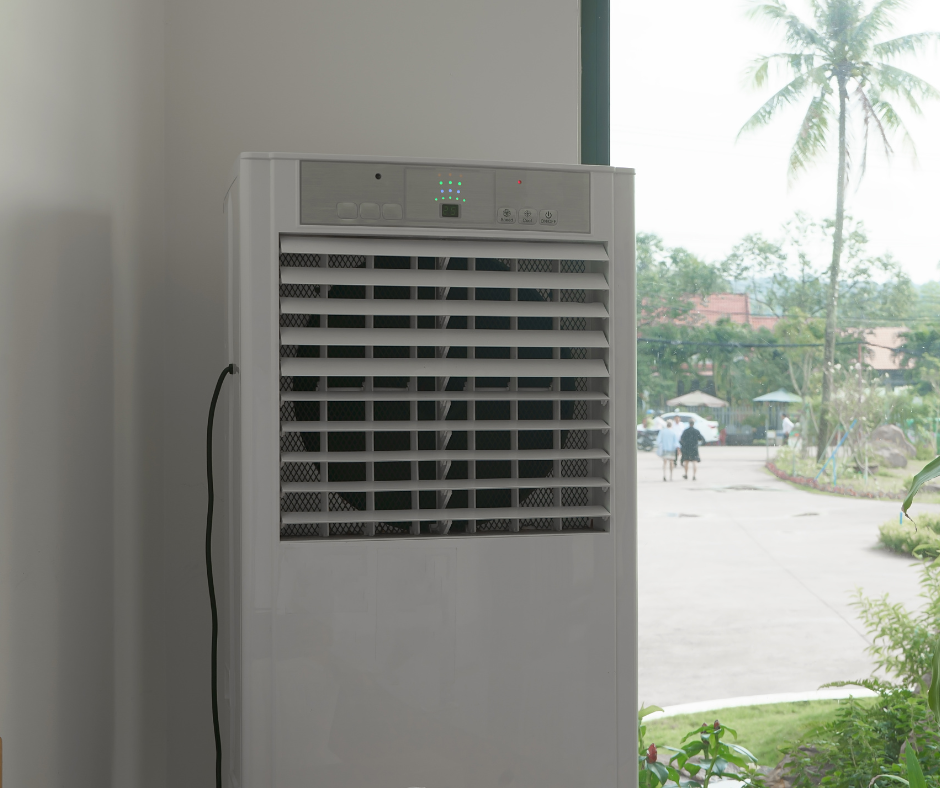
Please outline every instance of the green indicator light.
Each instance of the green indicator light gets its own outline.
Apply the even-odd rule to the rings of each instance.
[[[452,185],[453,183],[453,181],[447,181],[449,182],[447,183]]]
[[[443,185],[443,181],[439,181],[439,184],[442,185]]]
[[[462,202],[463,200],[465,203],[466,199],[467,198],[463,198]]]
[[[458,182],[457,186],[458,185],[462,185],[461,182]]]
[[[439,198],[435,198],[435,201],[438,201]]]

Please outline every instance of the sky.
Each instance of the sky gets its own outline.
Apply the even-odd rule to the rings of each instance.
[[[722,259],[745,234],[759,232],[770,238],[782,238],[781,225],[799,210],[818,220],[835,216],[836,144],[794,182],[789,184],[786,164],[809,100],[780,114],[771,125],[734,141],[741,126],[785,81],[786,74],[777,74],[759,90],[747,85],[746,70],[756,56],[787,50],[781,31],[747,17],[748,0],[611,0],[611,164],[637,170],[637,230],[660,234],[667,246],[683,246],[708,260]],[[867,170],[860,183],[854,171],[847,193],[847,213],[864,222],[870,239],[869,252],[875,256],[890,251],[916,283],[940,279],[940,100],[926,103],[922,117],[898,107],[916,145],[917,161],[899,136],[893,139],[894,154],[888,162],[880,145],[870,138]],[[899,13],[897,29],[883,38],[940,28],[940,0],[911,0],[907,10]],[[915,59],[895,61],[940,89],[940,49]],[[795,0],[789,6],[811,22],[802,0]]]

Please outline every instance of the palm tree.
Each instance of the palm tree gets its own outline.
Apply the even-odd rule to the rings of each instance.
[[[940,40],[940,33],[926,32],[876,41],[894,28],[894,16],[907,5],[906,0],[877,0],[868,10],[866,0],[810,0],[815,26],[805,23],[780,0],[761,0],[752,8],[750,15],[782,26],[790,51],[761,57],[755,62],[751,74],[755,86],[759,88],[767,82],[771,63],[780,65],[792,76],[792,80],[778,91],[744,124],[738,136],[767,124],[784,108],[809,97],[809,104],[791,152],[788,169],[791,181],[827,149],[832,119],[838,122],[838,165],[832,259],[828,274],[822,400],[818,423],[817,456],[822,457],[829,433],[829,408],[835,347],[836,317],[845,214],[845,195],[851,158],[846,134],[850,111],[862,127],[859,180],[865,171],[869,132],[882,143],[886,155],[893,153],[889,137],[898,132],[913,150],[913,142],[891,100],[904,100],[912,112],[920,114],[919,100],[940,97],[938,91],[922,79],[888,62],[899,56],[920,53],[928,44]]]

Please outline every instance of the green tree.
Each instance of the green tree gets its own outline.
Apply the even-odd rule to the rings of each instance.
[[[817,414],[813,406],[813,392],[817,390],[823,357],[822,346],[825,330],[824,321],[796,311],[776,324],[774,332],[780,343],[790,345],[785,351],[792,390],[802,398],[799,421],[804,439],[801,443],[801,451],[805,449],[806,441],[814,439],[818,432]]]
[[[755,329],[748,325],[731,322],[727,319],[720,319],[716,324],[702,326],[697,333],[697,339],[703,343],[698,349],[702,359],[711,361],[713,378],[716,395],[727,400],[733,405],[750,405],[753,398],[787,384],[787,365],[785,356],[775,345],[775,336],[765,328]]]
[[[913,365],[913,377],[918,381],[927,384],[933,392],[940,393],[940,326],[935,324],[922,326],[904,333],[902,337],[904,341],[898,350],[898,355]]]
[[[805,169],[827,148],[832,120],[838,124],[838,155],[835,216],[832,239],[832,257],[828,275],[822,397],[819,419],[820,434],[827,435],[835,349],[836,319],[840,272],[844,244],[845,198],[849,164],[848,127],[850,110],[861,119],[862,129],[861,175],[866,166],[868,135],[873,130],[888,156],[892,151],[889,136],[900,131],[908,143],[911,139],[892,101],[902,99],[915,113],[920,111],[918,100],[937,98],[940,94],[924,80],[889,63],[898,56],[920,53],[928,43],[938,41],[940,33],[926,32],[877,41],[895,26],[895,14],[906,6],[905,0],[877,0],[870,6],[863,0],[810,0],[814,24],[805,23],[780,0],[756,0],[751,14],[782,26],[790,51],[758,58],[752,70],[753,84],[760,89],[767,81],[771,64],[778,64],[790,73],[792,80],[779,90],[745,123],[738,135],[767,125],[782,109],[807,97],[810,101],[789,158],[789,171],[792,178]],[[816,452],[821,456],[825,446],[819,445]]]
[[[682,247],[667,248],[660,237],[651,233],[637,233],[637,325],[639,334],[637,392],[639,397],[658,407],[664,407],[667,399],[676,396],[679,380],[692,387],[698,387],[696,355],[698,348],[690,342],[696,338],[699,330],[688,317],[693,305],[690,298],[728,290],[728,284],[718,266],[710,264]]]
[[[661,237],[651,233],[638,233],[636,241],[637,255],[636,261],[638,326],[642,327],[670,321],[681,321],[692,307],[691,296],[701,296],[728,290],[728,284],[719,267],[708,263],[682,247],[666,248]]]
[[[747,235],[733,248],[731,253],[721,264],[721,272],[734,283],[736,290],[746,292],[750,297],[752,314],[768,313],[781,317],[795,313],[819,318],[825,315],[827,300],[826,286],[827,266],[819,264],[819,250],[831,244],[834,221],[814,222],[798,211],[794,218],[784,223],[782,240],[769,240],[758,234]],[[869,240],[864,225],[846,216],[843,235],[843,260],[838,292],[838,326],[897,325],[916,309],[918,298],[913,283],[890,253],[874,257],[868,253]]]

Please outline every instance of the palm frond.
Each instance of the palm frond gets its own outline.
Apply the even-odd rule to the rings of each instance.
[[[826,40],[815,30],[802,21],[797,15],[791,12],[781,0],[765,0],[761,2],[756,2],[747,13],[751,19],[763,18],[775,24],[780,22],[785,26],[786,32],[785,36],[788,43],[810,49],[816,49],[823,54],[829,51]]]
[[[870,79],[872,83],[876,85],[879,91],[891,94],[906,100],[912,111],[920,115],[922,111],[918,99],[940,99],[940,92],[926,81],[907,71],[884,63],[880,63],[872,67]]]
[[[808,88],[814,87],[821,83],[825,84],[825,66],[818,66],[814,69],[798,76],[774,94],[742,127],[738,133],[736,139],[740,138],[742,134],[768,124],[775,115],[782,107],[792,104],[801,98]],[[827,85],[824,91],[829,90]]]
[[[931,31],[903,36],[879,43],[872,47],[872,55],[879,59],[888,59],[903,54],[919,54],[931,43],[937,44],[940,40],[940,32]]]
[[[829,98],[831,91],[827,84],[812,100],[803,119],[800,130],[792,148],[788,169],[791,182],[797,177],[800,171],[806,169],[809,165],[826,147],[826,138],[829,127],[829,121],[833,113]]]
[[[860,84],[855,92],[862,108],[863,122],[862,158],[858,182],[856,188],[860,185],[867,168],[867,160],[868,142],[870,126],[874,125],[883,144],[886,156],[890,156],[892,149],[885,129],[885,125],[862,86]]]
[[[873,94],[871,103],[884,128],[891,132],[900,132],[902,136],[902,141],[910,151],[913,159],[916,163],[917,157],[917,151],[912,137],[902,119],[891,103],[878,94]]]
[[[905,9],[909,4],[908,0],[879,0],[865,17],[861,19],[854,32],[853,41],[858,47],[861,52],[869,49],[872,39],[879,34],[893,29],[895,25],[893,15],[897,12]]]
[[[758,88],[762,87],[769,77],[769,68],[772,63],[777,62],[788,67],[794,75],[798,75],[814,68],[817,56],[813,54],[789,53],[776,53],[759,57],[754,60],[747,72],[754,87]]]

